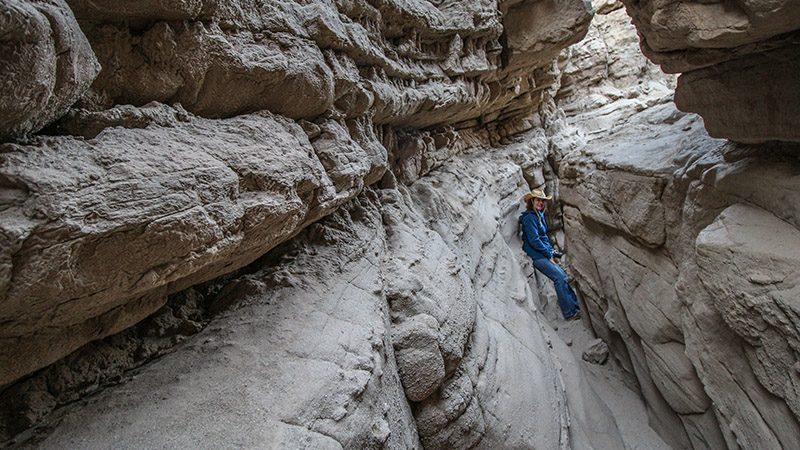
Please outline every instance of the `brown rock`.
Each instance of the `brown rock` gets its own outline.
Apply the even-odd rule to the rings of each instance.
[[[800,128],[798,119],[800,100],[800,84],[796,75],[800,72],[800,49],[796,46],[754,54],[710,67],[689,72],[680,77],[676,91],[675,101],[680,110],[696,112],[702,115],[709,134],[714,137],[725,138],[740,142],[753,143],[778,140],[791,141],[800,141]]]
[[[100,68],[90,46],[69,8],[63,0],[11,0],[0,3],[0,59],[3,63],[0,67],[0,84],[3,88],[0,97],[0,142],[39,130],[64,114],[92,83]]]
[[[798,84],[796,76],[800,54],[796,43],[800,25],[800,7],[794,2],[784,0],[775,2],[750,0],[738,0],[726,2],[660,1],[645,2],[623,0],[642,38],[642,49],[648,57],[669,72],[683,72],[676,91],[676,102],[682,110],[695,112],[704,117],[710,135],[742,142],[800,141],[797,131],[797,100]]]

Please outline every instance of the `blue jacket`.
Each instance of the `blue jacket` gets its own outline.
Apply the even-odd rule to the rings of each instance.
[[[527,210],[520,215],[519,220],[523,235],[523,249],[532,259],[550,259],[553,254],[553,248],[548,239],[547,234],[547,225],[543,214],[536,211]]]

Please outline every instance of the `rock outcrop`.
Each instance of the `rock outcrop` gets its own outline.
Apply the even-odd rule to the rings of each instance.
[[[797,129],[798,9],[789,1],[625,1],[627,12],[614,0],[595,1],[596,18],[585,0],[366,1],[218,0],[143,1],[13,0],[0,4],[0,86],[0,211],[0,442],[32,447],[137,447],[472,448],[624,448],[619,426],[587,382],[575,357],[543,319],[555,311],[553,293],[541,288],[516,236],[519,199],[530,188],[546,187],[563,205],[548,212],[554,239],[565,251],[584,308],[584,321],[606,347],[591,360],[623,369],[626,383],[641,392],[653,428],[674,448],[800,448],[800,307],[800,172]]]
[[[800,271],[796,256],[800,253],[797,182],[800,172],[794,144],[743,145],[710,138],[700,117],[675,110],[670,98],[671,78],[652,70],[641,57],[632,59],[616,46],[602,46],[602,42],[630,40],[635,34],[620,25],[626,18],[619,9],[597,17],[587,40],[571,49],[556,97],[565,114],[552,114],[548,129],[558,165],[558,194],[561,202],[571,271],[575,276],[594,331],[611,346],[612,357],[625,368],[644,396],[653,427],[675,448],[794,448],[800,445],[800,415],[797,407],[798,383],[797,305],[788,299],[797,293]],[[624,89],[625,81],[634,73],[646,76],[646,81]],[[597,106],[588,111],[583,106],[588,99]],[[719,5],[694,5],[712,9]],[[742,112],[731,107],[731,115]]]
[[[62,115],[80,98],[89,87],[99,71],[100,67],[87,39],[64,0],[9,0],[0,4],[0,59],[3,63],[0,73],[0,82],[3,92],[0,96],[0,142],[15,136],[37,131]]]
[[[673,113],[640,118],[649,126],[635,129],[634,133],[590,141],[584,151],[567,155],[559,168],[567,238],[573,269],[589,311],[593,327],[635,376],[658,422],[677,411],[687,433],[681,446],[716,448],[722,446],[751,448],[764,441],[779,449],[798,446],[797,383],[795,335],[790,330],[797,319],[784,296],[797,289],[798,266],[791,260],[799,247],[793,202],[776,202],[797,179],[797,161],[759,158],[762,148],[748,150],[704,137],[701,122],[687,116],[672,124]],[[629,155],[632,148],[651,153],[646,165]],[[783,180],[775,184],[751,182],[763,175]],[[664,135],[651,135],[655,120],[663,121]],[[688,136],[675,140],[675,127],[690,127]]]
[[[122,441],[144,446],[222,446],[234,442],[243,446],[339,448],[539,448],[621,448],[623,444],[613,419],[578,374],[570,354],[553,345],[555,335],[537,310],[537,292],[528,284],[532,269],[524,260],[514,220],[519,210],[519,198],[529,187],[522,173],[540,173],[545,150],[522,141],[490,153],[479,152],[454,158],[409,187],[392,183],[391,176],[361,194],[274,251],[247,274],[224,282],[210,303],[228,305],[205,329],[170,353],[143,368],[123,385],[111,387],[81,404],[62,409],[55,429],[34,442],[39,449],[66,446],[105,447]],[[35,377],[23,384],[30,400],[49,395],[48,380]],[[173,305],[176,311],[188,305]]]
[[[2,212],[5,243],[2,248],[3,275],[0,291],[4,298],[0,310],[5,324],[2,333],[2,384],[65,355],[87,342],[119,331],[146,317],[164,304],[168,294],[244,266],[359,193],[363,187],[378,180],[386,167],[386,155],[381,144],[359,146],[337,121],[322,122],[313,144],[301,126],[269,112],[217,121],[192,117],[165,127],[152,126],[142,129],[110,128],[93,139],[43,138],[28,146],[6,144],[0,157],[9,204]]]
[[[0,211],[0,344],[0,385],[6,384],[71,352],[83,344],[129,327],[163,305],[170,293],[241,268],[354,197],[391,168],[402,183],[410,183],[466,146],[457,131],[483,124],[477,139],[487,142],[534,125],[525,119],[540,103],[544,88],[554,83],[553,59],[560,50],[584,36],[592,13],[582,0],[561,3],[557,9],[542,9],[538,2],[377,2],[197,2],[98,3],[75,0],[65,3],[16,2],[9,17],[33,15],[35,22],[21,20],[6,47],[21,64],[77,64],[71,79],[58,78],[65,91],[39,107],[10,91],[1,101],[31,109],[31,115],[9,114],[15,122],[1,128],[7,137],[37,130],[72,109],[48,131],[74,135],[31,138],[2,146],[0,165],[3,207]],[[63,44],[49,59],[17,50],[23,36],[46,33],[39,9],[60,17],[76,48],[65,53]],[[0,68],[7,82],[22,86],[28,76],[12,66]],[[542,27],[528,27],[514,15],[534,14]],[[95,78],[97,60],[103,68]]]
[[[800,65],[800,6],[788,0],[770,1],[739,0],[718,2],[623,0],[640,34],[642,51],[668,73],[681,73],[674,100],[681,110],[700,113],[711,136],[749,143],[772,141],[800,141],[798,129],[799,82],[796,75]]]

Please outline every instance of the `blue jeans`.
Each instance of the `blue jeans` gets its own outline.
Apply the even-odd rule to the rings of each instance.
[[[547,259],[533,259],[534,267],[554,282],[556,292],[559,306],[565,319],[573,316],[579,311],[579,307],[576,295],[568,283],[566,274],[562,268]]]

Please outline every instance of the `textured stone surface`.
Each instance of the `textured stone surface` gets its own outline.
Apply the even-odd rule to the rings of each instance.
[[[694,141],[664,140],[651,136],[644,142],[628,135],[628,146],[619,140],[607,147],[600,140],[589,142],[592,152],[567,157],[561,167],[561,199],[572,206],[565,209],[568,250],[594,330],[611,344],[612,352],[623,359],[641,386],[657,422],[665,423],[668,416],[677,412],[694,447],[717,448],[725,435],[730,447],[735,440],[748,447],[759,440],[788,448],[797,445],[796,385],[791,331],[778,331],[782,321],[789,330],[797,320],[790,308],[779,303],[783,293],[796,289],[797,264],[782,259],[798,253],[797,221],[784,222],[796,216],[791,201],[774,207],[773,213],[754,208],[733,207],[717,218],[720,210],[742,198],[781,197],[785,183],[796,184],[797,162],[762,161],[752,156],[738,162],[723,142],[707,140],[704,146]],[[632,207],[605,184],[592,180],[624,177],[627,171],[640,175],[639,188],[647,189],[646,173],[653,168],[629,166],[623,171],[613,163],[635,163],[626,152],[632,148],[646,148],[656,144],[665,146],[659,150],[674,161],[668,171],[650,175],[651,179],[665,176],[666,187],[662,199],[667,233],[664,243],[652,249],[643,233],[604,219],[584,192],[590,192],[619,207]],[[767,177],[785,180],[774,186],[761,186],[752,194],[752,181],[765,165],[774,171]],[[708,425],[691,425],[694,418],[712,411],[720,423],[721,433]],[[752,297],[754,304],[765,305],[763,314],[755,307],[735,308],[723,300]],[[574,164],[585,166],[588,154],[595,161],[586,172],[575,169]],[[728,259],[731,253],[747,255],[748,263]],[[700,123],[694,123],[695,138],[703,136]],[[765,317],[770,317],[777,329],[766,328]],[[769,242],[781,242],[782,249],[771,248]],[[769,429],[763,423],[780,424]],[[773,301],[773,313],[766,312]],[[759,201],[762,208],[773,206]],[[674,125],[685,127],[681,120]]]
[[[637,36],[616,1],[597,1],[599,14],[582,45],[560,52],[585,34],[590,16],[586,1],[303,2],[299,1],[96,1],[4,3],[13,32],[1,42],[22,93],[0,94],[11,108],[6,141],[60,119],[43,135],[0,145],[0,435],[4,439],[44,419],[53,427],[21,436],[27,446],[61,447],[255,446],[329,448],[623,448],[617,425],[542,316],[557,311],[549,284],[534,280],[530,263],[519,249],[516,222],[520,195],[534,185],[555,193],[565,207],[547,212],[585,305],[585,321],[609,347],[610,364],[623,367],[626,383],[639,389],[652,425],[674,448],[800,447],[797,311],[799,179],[795,145],[735,145],[707,137],[702,120],[671,105],[674,77],[664,75],[632,49]],[[790,2],[654,2],[629,3],[647,55],[681,76],[675,100],[684,110],[702,109],[712,134],[749,142],[795,139],[796,8]],[[129,327],[157,309],[149,321],[8,385],[81,346]],[[33,86],[14,67],[26,64],[68,82]],[[78,403],[74,401],[121,376],[130,380]],[[169,294],[214,278],[213,287],[196,299],[200,288]],[[161,358],[131,374],[125,371],[161,354]],[[271,252],[231,280],[228,274]]]
[[[561,80],[562,88],[555,97],[564,107],[565,116],[553,115],[548,128],[558,159],[558,194],[562,202],[570,267],[586,305],[589,320],[597,335],[609,344],[612,358],[624,367],[641,390],[654,428],[674,447],[713,448],[749,448],[765,444],[777,448],[797,447],[796,371],[791,368],[796,354],[794,330],[798,318],[784,299],[792,297],[799,274],[794,255],[800,254],[797,194],[793,194],[799,169],[792,145],[743,146],[709,138],[699,117],[678,112],[663,93],[669,91],[670,79],[648,69],[649,79],[626,89],[626,75],[638,64],[622,51],[590,52],[598,46],[594,26],[587,41],[572,50]],[[606,42],[624,40],[620,27],[599,28]],[[581,105],[589,97],[601,107],[587,112]],[[614,23],[613,12],[599,16],[601,23]],[[742,135],[755,130],[741,125]]]
[[[383,174],[386,155],[370,153],[381,146],[360,146],[338,122],[323,123],[323,131],[311,142],[301,126],[278,116],[265,113],[220,121],[194,118],[171,127],[153,126],[143,129],[110,128],[91,141],[68,138],[42,138],[30,146],[6,145],[0,159],[6,208],[0,211],[3,243],[0,280],[3,356],[0,380],[4,383],[67,354],[86,342],[118,331],[149,315],[163,304],[167,293],[239,268],[336,208]],[[336,158],[326,157],[331,146],[337,146]]]
[[[740,348],[739,362],[726,359],[723,354],[706,360],[700,358],[708,344],[707,330],[698,327],[696,336],[698,347],[692,354],[702,376],[714,380],[708,388],[713,394],[720,413],[734,428],[749,429],[740,439],[743,446],[758,445],[756,439],[776,447],[790,448],[798,444],[800,408],[798,401],[800,390],[798,373],[793,368],[800,343],[796,327],[798,316],[797,296],[800,273],[798,258],[800,246],[800,233],[797,222],[788,223],[762,208],[736,203],[727,208],[699,233],[696,242],[698,277],[703,288],[698,294],[711,300],[712,307],[735,337],[723,346],[728,351]],[[698,307],[698,322],[709,316]],[[708,371],[716,365],[720,370],[710,377]],[[749,368],[745,373],[737,369],[737,363]],[[753,386],[745,397],[742,386]],[[718,267],[729,268],[720,274]]]
[[[240,445],[245,447],[294,448],[305,446],[315,448],[419,448],[413,419],[398,377],[388,331],[390,325],[386,302],[382,300],[380,259],[383,252],[383,231],[374,193],[353,202],[324,225],[311,227],[304,241],[280,267],[269,267],[240,279],[221,293],[221,299],[234,306],[215,319],[213,324],[171,354],[144,369],[125,384],[90,398],[90,407],[67,412],[54,432],[35,446],[41,448],[117,446],[148,447],[166,445],[175,447]]]
[[[73,1],[67,3],[12,3],[13,11],[54,10],[64,15],[65,31],[76,42],[74,51],[56,53],[75,65],[76,78],[67,80],[60,111],[73,104],[94,78],[97,59],[103,67],[93,84],[64,119],[47,130],[56,136],[3,145],[0,162],[2,248],[0,255],[0,340],[8,344],[0,354],[11,362],[0,367],[0,384],[7,383],[72,351],[84,343],[121,330],[161,307],[169,293],[240,268],[346,202],[392,167],[401,183],[411,183],[459,151],[534,126],[524,118],[540,104],[543,88],[555,81],[554,55],[584,34],[591,18],[588,4],[576,0],[550,9],[528,0],[513,5],[519,14],[536,12],[537,26],[514,19],[508,5],[492,1],[450,2],[399,2],[189,1],[129,3]],[[27,105],[37,117],[50,109],[21,102],[17,92],[4,91],[2,102]],[[46,33],[43,18],[18,25],[19,33]],[[14,37],[5,48],[14,54],[21,45]],[[48,112],[37,128],[56,118]],[[89,65],[92,76],[77,77]],[[513,53],[513,66],[503,59]]]
[[[778,140],[799,142],[800,138],[798,112],[800,85],[796,75],[800,69],[800,52],[796,43],[793,47],[767,51],[743,58],[718,64],[711,67],[686,73],[680,77],[675,98],[676,105],[683,110],[698,112],[703,115],[708,133],[715,137],[726,138],[739,142],[758,142]]]
[[[601,339],[595,339],[587,345],[582,354],[582,358],[583,360],[593,364],[605,364],[609,356],[609,349],[607,344]]]
[[[723,2],[665,1],[647,1],[623,0],[642,38],[641,45],[643,52],[667,72],[682,73],[676,92],[676,102],[681,110],[699,113],[704,118],[709,134],[715,137],[732,139],[739,142],[800,141],[797,131],[798,104],[796,94],[799,85],[796,76],[800,54],[797,44],[800,30],[800,7],[793,1],[736,0]]]
[[[133,7],[120,2],[71,1],[104,68],[84,102],[95,107],[107,107],[115,103],[179,102],[193,113],[207,117],[224,117],[265,108],[292,118],[313,118],[326,113],[354,117],[369,111],[377,123],[421,127],[475,120],[490,121],[496,118],[529,113],[538,104],[541,86],[553,80],[546,71],[537,73],[534,69],[547,67],[559,50],[581,38],[591,18],[589,6],[580,0],[554,4],[525,0],[510,7],[497,1],[443,2],[301,2],[273,0],[267,2],[227,1],[148,2]]]
[[[501,152],[455,158],[410,187],[398,186],[366,191],[271,254],[259,270],[227,282],[213,301],[230,305],[201,332],[134,375],[130,381],[91,397],[86,406],[74,405],[60,411],[55,429],[26,444],[44,448],[69,446],[103,447],[121,442],[134,446],[225,445],[230,442],[274,448],[309,446],[316,448],[511,448],[622,448],[615,422],[579,374],[576,361],[553,345],[551,331],[534,305],[538,302],[518,258],[523,257],[515,226],[507,226],[518,213],[520,196],[529,188],[513,156],[522,143]],[[41,391],[35,384],[27,386],[33,395]]]
[[[86,37],[78,25],[72,12],[64,0],[9,0],[0,4],[0,58],[3,62],[0,72],[0,141],[37,131],[62,115],[87,90],[99,71],[100,67]]]

